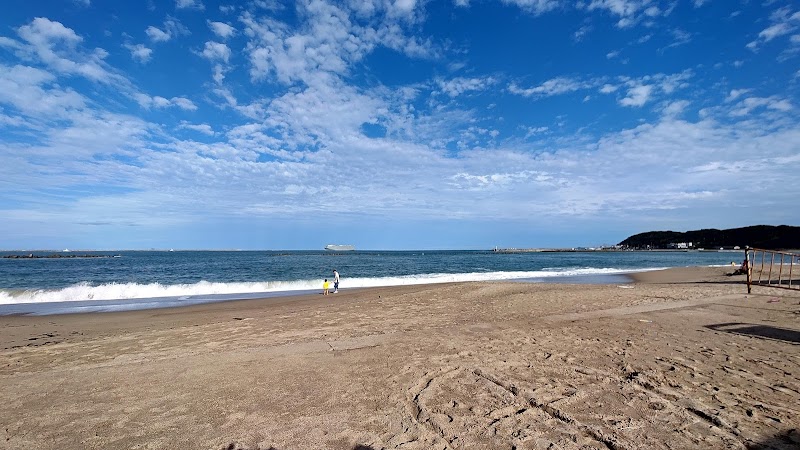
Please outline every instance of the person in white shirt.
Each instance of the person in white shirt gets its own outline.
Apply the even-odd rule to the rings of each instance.
[[[334,279],[334,289],[333,293],[338,293],[339,279],[339,274],[337,270],[335,269],[333,269]]]

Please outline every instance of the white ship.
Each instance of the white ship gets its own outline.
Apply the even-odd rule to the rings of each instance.
[[[332,251],[354,251],[355,247],[352,245],[346,245],[330,244],[325,246],[325,250]]]

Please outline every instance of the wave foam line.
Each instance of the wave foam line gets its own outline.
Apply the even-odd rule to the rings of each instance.
[[[165,285],[157,283],[146,284],[130,283],[112,283],[93,286],[87,283],[81,283],[60,289],[48,290],[0,291],[0,304],[11,304],[103,300],[168,298],[190,298],[195,296],[243,294],[298,291],[322,289],[322,279],[311,280],[225,283],[202,281],[192,284]],[[571,276],[616,274],[655,269],[642,269],[638,270],[602,268],[575,269],[534,271],[465,273],[447,274],[426,274],[391,277],[361,278],[342,278],[340,288],[355,288],[410,285],[476,281],[493,281]]]

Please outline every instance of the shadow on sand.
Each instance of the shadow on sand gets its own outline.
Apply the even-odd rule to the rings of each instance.
[[[748,441],[745,447],[749,450],[795,450],[800,448],[800,430],[794,429],[780,433],[760,441]],[[236,443],[232,443],[224,447],[220,450],[279,450],[274,447],[246,447]],[[371,446],[358,444],[351,449],[353,450],[378,450]]]
[[[790,430],[777,434],[763,441],[748,443],[746,447],[750,450],[795,450],[800,448],[800,431],[796,429],[790,429]]]
[[[221,450],[279,450],[272,446],[266,447],[262,447],[258,446],[254,447],[246,447],[234,442],[229,444],[226,446],[221,448]],[[360,445],[353,446],[352,450],[376,450],[371,446],[358,444]]]
[[[795,330],[764,325],[749,324],[743,323],[721,323],[723,324],[707,325],[706,328],[716,331],[774,340],[779,340],[796,344],[800,343],[800,331]]]

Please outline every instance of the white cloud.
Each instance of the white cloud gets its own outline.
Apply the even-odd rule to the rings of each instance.
[[[625,97],[619,100],[619,105],[640,107],[647,103],[657,94],[664,94],[669,95],[678,90],[689,86],[688,80],[692,77],[691,71],[687,71],[669,75],[660,73],[646,76],[636,79],[625,77],[618,77],[618,83],[607,83],[603,78],[583,80],[567,77],[557,77],[544,82],[537,86],[530,88],[523,88],[514,83],[509,86],[508,90],[513,94],[534,98],[551,96],[589,89],[596,89],[603,94],[611,94],[624,86],[628,89]]]
[[[152,49],[148,48],[141,44],[132,45],[130,44],[124,44],[123,46],[130,51],[133,59],[140,63],[144,63],[150,60],[152,53]]]
[[[186,121],[182,121],[177,128],[191,130],[210,136],[216,135],[213,129],[210,125],[206,124],[193,124]]]
[[[436,82],[441,90],[451,97],[456,97],[466,92],[473,91],[481,91],[486,89],[497,82],[493,77],[479,78],[470,78],[458,77],[449,80],[437,79]]]
[[[690,43],[692,39],[692,34],[683,30],[679,29],[672,29],[671,33],[674,39],[672,43],[668,44],[665,48],[671,48],[676,47]]]
[[[69,117],[72,111],[83,109],[86,103],[84,97],[70,89],[61,88],[56,83],[56,77],[43,70],[27,66],[18,65],[9,67],[0,64],[0,104],[9,105],[16,109],[21,115],[40,119]]]
[[[163,22],[163,29],[158,28],[151,25],[144,31],[153,42],[165,42],[179,36],[184,36],[190,34],[189,30],[176,19],[168,17],[169,18]]]
[[[585,36],[590,32],[591,32],[592,28],[590,25],[585,25],[581,27],[573,34],[573,39],[578,42],[582,41]]]
[[[197,110],[197,106],[190,100],[182,97],[174,97],[171,99],[171,103],[177,106],[182,109],[192,111]]]
[[[793,107],[790,101],[776,96],[771,96],[769,97],[752,97],[746,98],[741,101],[732,109],[730,114],[735,117],[739,117],[749,115],[754,109],[764,108],[775,111],[784,112],[792,111]]]
[[[653,86],[647,85],[637,85],[630,88],[627,93],[627,96],[619,101],[620,104],[624,106],[640,107],[647,103],[651,96],[653,90]]]
[[[619,89],[619,86],[617,86],[609,84],[604,84],[598,91],[604,94],[607,94],[615,92]]]
[[[176,9],[192,9],[201,10],[205,9],[204,4],[199,0],[176,0]]]
[[[13,46],[26,57],[39,60],[56,74],[70,76],[76,75],[107,86],[113,86],[115,91],[127,96],[141,104],[150,105],[159,105],[160,103],[147,95],[140,92],[127,78],[110,67],[104,60],[109,53],[99,47],[88,52],[80,46],[84,40],[71,29],[45,18],[36,18],[30,24],[19,27],[18,32],[24,43],[6,39],[6,43]],[[148,57],[152,54],[144,47],[133,46],[130,50],[135,59]],[[191,102],[181,100],[176,97],[176,101],[170,103],[185,109],[197,109]],[[144,97],[151,100],[142,102]]]
[[[536,15],[540,15],[553,10],[561,6],[561,0],[503,0],[503,3],[514,5],[525,11]]]
[[[764,42],[768,42],[780,36],[791,33],[789,32],[794,29],[790,24],[786,22],[782,22],[773,25],[761,31],[758,36],[760,40]]]
[[[127,79],[111,71],[103,59],[108,55],[106,51],[99,48],[87,53],[78,47],[83,40],[74,31],[58,22],[53,22],[46,18],[36,18],[28,25],[21,26],[17,31],[20,36],[28,45],[12,44],[22,51],[36,57],[45,64],[59,73],[82,76],[93,81],[104,83],[119,83],[128,84]]]
[[[749,90],[751,89],[735,89],[731,90],[725,101],[729,102],[733,101],[737,99],[741,96],[751,91]]]
[[[222,84],[225,77],[227,71],[226,67],[225,67],[220,64],[215,64],[213,67],[213,72],[212,77],[217,84]]]
[[[159,96],[150,96],[142,93],[134,94],[134,97],[141,107],[149,109],[149,108],[154,108],[161,109],[171,107],[177,107],[184,110],[193,111],[198,109],[196,105],[190,100],[183,97],[173,97],[169,99]]]
[[[208,24],[212,31],[218,36],[223,39],[227,39],[231,37],[236,34],[235,28],[228,24],[221,22],[215,22],[209,21]]]
[[[748,43],[745,47],[756,52],[760,46],[773,40],[779,37],[793,33],[800,25],[800,11],[792,13],[790,7],[786,6],[779,9],[772,13],[770,19],[773,24],[762,30],[758,35],[756,39]]]
[[[669,75],[660,74],[652,76],[644,77],[643,80],[652,81],[658,84],[660,89],[666,94],[670,94],[679,89],[689,87],[688,79],[692,78],[693,74],[689,69],[680,73]]]
[[[28,25],[21,26],[18,30],[18,34],[26,41],[32,45],[39,47],[49,46],[53,41],[59,41],[69,47],[74,48],[75,44],[80,43],[83,39],[76,34],[72,29],[66,27],[59,22],[55,22],[45,18],[36,18]]]
[[[226,63],[228,62],[231,54],[231,50],[226,44],[209,41],[205,43],[205,47],[201,55],[210,61],[216,61],[220,60]]]
[[[384,46],[415,58],[430,58],[436,53],[430,41],[421,41],[416,37],[404,32],[406,24],[416,20],[416,2],[410,2],[378,5],[370,14],[369,20],[363,24],[358,22],[358,16],[343,6],[317,2],[302,6],[306,22],[301,30],[294,30],[284,23],[268,17],[257,18],[250,13],[244,13],[240,19],[245,26],[244,33],[249,39],[246,49],[251,63],[251,76],[255,81],[273,77],[281,83],[288,84],[299,82],[314,84],[318,78],[347,75],[352,65],[379,46]]]
[[[396,0],[393,5],[395,10],[401,15],[407,15],[411,14],[414,10],[416,5],[416,0]]]
[[[545,126],[541,126],[539,127],[524,127],[525,133],[524,139],[528,139],[536,135],[540,135],[549,131],[549,127]]]
[[[651,0],[591,0],[588,4],[584,3],[578,3],[578,7],[587,9],[588,11],[603,10],[608,12],[618,17],[617,27],[622,28],[627,28],[636,24],[644,17],[651,17],[665,16],[670,14],[674,5],[666,10],[662,10],[656,6],[651,4]]]
[[[690,102],[685,100],[679,100],[671,102],[664,107],[663,112],[664,116],[674,117],[682,114],[690,104]]]
[[[19,43],[19,42],[12,39],[6,37],[0,36],[0,46],[8,49],[17,50],[24,50],[24,46]]]
[[[662,12],[657,6],[653,6],[646,8],[644,11],[644,15],[651,17],[655,17],[663,13]]]
[[[580,81],[571,78],[563,77],[557,77],[546,81],[538,86],[531,88],[521,88],[513,83],[509,86],[509,91],[514,94],[520,95],[525,97],[548,96],[558,95],[575,91],[587,88],[586,84]]]
[[[212,69],[213,73],[212,76],[216,84],[222,84],[226,74],[231,69],[227,65],[231,55],[231,50],[226,44],[209,41],[205,43],[205,47],[201,55],[202,56],[214,64]]]
[[[153,42],[164,42],[170,40],[172,36],[168,32],[164,31],[153,26],[149,26],[145,31],[150,38]]]

